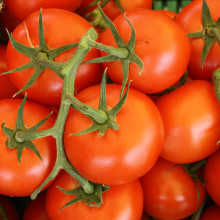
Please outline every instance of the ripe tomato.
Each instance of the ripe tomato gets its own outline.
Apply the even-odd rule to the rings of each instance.
[[[48,47],[54,49],[75,42],[79,42],[81,38],[91,26],[87,21],[78,15],[68,11],[59,9],[46,9],[42,10],[43,24],[44,26],[45,40]],[[29,99],[48,105],[55,106],[59,106],[60,103],[63,81],[55,72],[46,68],[40,76],[30,88],[26,90]],[[17,26],[13,33],[14,38],[21,43],[27,46],[34,47],[38,47],[38,30],[39,10],[30,16],[23,22]],[[75,88],[77,92],[89,86],[100,82],[103,69],[101,64],[86,64],[79,67],[76,78]],[[11,70],[27,63],[31,60],[24,55],[18,52],[12,47],[11,43],[8,43],[6,58],[7,57],[8,70]],[[23,88],[23,87],[34,72],[34,67],[23,71],[11,74],[11,78],[16,87],[19,89]],[[57,57],[54,60],[60,62],[65,62],[73,55],[75,48],[62,53]],[[86,56],[85,60],[91,59],[99,56],[99,50],[92,49]]]
[[[197,184],[194,181],[186,172],[182,166],[176,166],[176,164],[163,159],[159,158],[153,168],[148,172],[140,179],[144,194],[144,210],[149,214],[157,218],[164,219],[178,219],[185,218],[193,214],[200,206],[204,200],[205,196],[205,190],[201,182],[196,180]],[[198,184],[199,194],[199,199],[198,201],[197,186]]]
[[[19,220],[19,217],[18,212],[15,206],[11,200],[6,196],[0,195],[0,203],[1,207],[0,220],[3,220],[7,218],[4,217],[3,219],[2,213],[3,215],[2,209],[3,209],[5,214],[6,214],[8,220]]]
[[[220,150],[217,150],[216,152],[209,157],[206,164],[205,163],[204,172],[204,177],[206,189],[211,198],[215,201],[216,204],[220,206],[220,193],[219,189],[220,179],[219,171],[220,167]]]
[[[165,14],[170,17],[170,18],[175,19],[177,15],[177,13],[173,11],[162,9],[161,10],[157,10],[157,11]]]
[[[140,68],[135,64],[131,62],[130,67],[129,80],[133,80],[131,86],[148,94],[159,92],[169,87],[179,80],[186,70],[189,61],[190,53],[190,44],[185,32],[181,26],[167,16],[157,11],[145,9],[136,9],[126,13],[126,16],[133,26],[136,32],[135,51],[139,57],[143,60],[144,66],[144,70],[140,76],[139,74]],[[130,40],[131,28],[123,15],[119,15],[113,22],[122,38],[126,43]],[[121,62],[115,62],[103,63],[104,67],[108,67],[108,75],[115,83],[122,83],[122,67]],[[102,36],[101,42],[106,45],[117,46],[113,37],[108,27]],[[103,51],[102,55],[105,55]]]
[[[45,191],[41,193],[40,193],[35,200],[30,201],[26,207],[23,214],[22,220],[49,220],[48,216],[47,216],[45,204],[46,192]]]
[[[17,156],[17,148],[11,149],[7,148],[5,144],[7,137],[3,132],[2,128],[0,131],[0,179],[0,194],[11,196],[29,196],[40,184],[48,175],[53,167],[55,162],[56,154],[56,149],[55,140],[50,136],[44,138],[34,139],[33,142],[38,149],[41,156],[42,160],[32,151],[27,148],[23,150],[20,165]],[[13,129],[16,125],[16,121],[18,108],[21,103],[21,99],[6,99],[0,101],[0,124],[5,123],[5,127]],[[48,115],[52,111],[43,105],[37,104],[27,100],[24,107],[24,111],[23,115],[24,121],[25,126],[28,128],[32,127]],[[47,121],[38,129],[40,130],[49,128],[54,124],[55,116],[51,115]]]
[[[214,204],[215,205],[212,205],[204,210],[201,215],[200,218],[200,220],[219,220],[220,218],[220,207]]]
[[[152,8],[152,0],[141,0],[137,1],[129,0],[120,0],[120,3],[123,8],[126,12],[132,10],[136,8],[144,8],[148,9]],[[103,10],[109,19],[113,20],[118,16],[124,12],[119,8],[115,2],[115,0],[111,0],[104,6]],[[81,5],[79,11],[83,11],[87,6],[93,2],[93,0],[84,0]],[[90,12],[96,8],[98,7],[95,5],[84,12],[81,14],[84,14]]]
[[[114,220],[122,219],[131,220],[140,220],[142,215],[143,209],[143,192],[139,181],[137,180],[131,182],[123,185],[111,186],[109,190],[103,193],[103,204],[99,207],[89,207],[83,202],[79,202],[67,207],[60,211],[59,211],[64,205],[76,196],[64,194],[56,187],[58,186],[66,190],[71,190],[77,187],[79,183],[65,172],[61,172],[57,178],[47,190],[46,195],[46,209],[48,216],[50,220],[62,220],[66,219],[83,220],[99,220],[97,219]]]
[[[10,75],[0,75],[0,89],[1,87],[0,95],[0,99],[4,99],[11,98],[17,91],[17,89],[12,82],[9,76]],[[6,56],[6,46],[2,45],[0,45],[0,74],[7,71]]]
[[[4,0],[5,5],[14,16],[21,21],[25,20],[29,15],[35,11],[39,10],[42,8],[55,8],[67,10],[71,11],[75,11],[80,5],[82,1],[83,0],[73,0],[75,1],[69,0],[61,0],[63,1],[55,0],[45,0],[47,1],[41,0],[31,0],[33,1],[25,0],[21,0],[23,1],[17,0]]]
[[[212,75],[215,70],[220,67],[220,58],[219,60],[220,52],[220,48],[217,42],[215,42],[208,54],[202,68],[200,64],[201,62],[201,55],[204,44],[204,40],[200,38],[191,38],[190,41],[192,50],[188,68],[187,67],[189,76],[193,79],[199,79],[210,80],[212,79]],[[197,32],[202,30],[202,18],[201,20],[202,12],[202,6],[203,0],[197,0],[190,3],[185,7],[180,12],[176,17],[175,21],[179,23],[183,27],[187,33],[192,33]],[[220,4],[220,0],[206,0],[211,13],[212,17],[215,22],[219,19]]]
[[[216,97],[213,84],[211,82],[203,80],[194,80],[161,97],[157,101],[157,106],[162,116],[165,129],[165,140],[161,155],[163,158],[176,163],[189,163],[198,161],[203,159],[210,155],[219,148],[217,144],[220,134],[220,105]]]
[[[86,178],[94,182],[108,185],[125,183],[136,179],[145,174],[153,165],[156,161],[161,151],[164,138],[163,125],[160,114],[152,100],[142,93],[134,89],[130,89],[125,103],[117,115],[115,119],[120,127],[118,131],[109,128],[104,136],[98,138],[98,132],[94,132],[82,135],[69,135],[91,127],[91,120],[84,115],[74,110],[70,111],[66,123],[64,135],[64,146],[67,157],[72,165]],[[96,108],[98,107],[100,92],[100,85],[88,88],[77,94],[77,98],[82,102]],[[121,86],[113,84],[108,84],[106,88],[107,100],[107,104],[110,109],[117,104],[119,100]]]

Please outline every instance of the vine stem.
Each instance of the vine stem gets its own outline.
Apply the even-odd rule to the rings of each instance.
[[[94,192],[94,184],[90,182],[79,174],[72,166],[68,161],[65,154],[63,142],[63,137],[65,126],[66,119],[69,111],[70,105],[73,102],[66,98],[68,94],[74,94],[74,84],[77,70],[82,61],[91,48],[88,44],[88,39],[92,38],[92,39],[96,40],[98,36],[95,29],[91,28],[82,38],[79,44],[77,49],[72,57],[65,64],[65,65],[61,71],[64,77],[64,81],[62,94],[60,108],[56,121],[54,125],[51,129],[45,131],[45,134],[49,134],[51,131],[51,135],[56,139],[57,152],[57,156],[55,164],[52,171],[43,183],[32,193],[31,198],[35,199],[38,194],[51,180],[55,178],[61,169],[63,169],[67,172],[79,182],[85,193],[90,194]]]

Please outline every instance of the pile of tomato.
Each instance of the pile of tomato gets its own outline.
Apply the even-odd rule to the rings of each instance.
[[[168,11],[166,7],[162,10],[156,10],[153,5],[157,0],[126,1],[122,0],[66,0],[58,1],[22,0],[3,0],[0,16],[0,149],[0,219],[5,220],[85,220],[184,220],[188,219],[215,220],[220,219],[220,89],[220,0],[193,0],[178,12]]]

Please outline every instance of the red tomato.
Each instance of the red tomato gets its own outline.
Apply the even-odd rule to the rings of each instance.
[[[135,51],[139,57],[143,60],[144,66],[144,70],[140,76],[139,74],[140,68],[135,64],[131,62],[130,67],[129,80],[133,80],[131,86],[148,94],[159,92],[169,87],[179,80],[186,70],[189,61],[190,53],[190,44],[185,32],[181,26],[167,16],[157,11],[144,9],[136,9],[126,13],[126,16],[133,26],[136,32]],[[113,22],[122,38],[126,43],[130,40],[131,28],[122,14],[113,21]],[[122,83],[122,67],[121,62],[115,62],[103,63],[104,67],[108,67],[108,75],[115,83]],[[117,46],[113,37],[109,29],[106,29],[102,36],[101,42],[106,45]],[[105,55],[103,51],[102,55]]]
[[[212,75],[215,70],[220,67],[220,58],[219,60],[220,52],[220,47],[216,41],[213,46],[209,52],[208,56],[207,56],[202,68],[200,64],[201,62],[201,55],[204,44],[204,40],[200,38],[191,38],[190,40],[192,52],[191,51],[191,56],[188,68],[188,72],[189,76],[193,79],[201,79],[210,80],[212,79]],[[202,12],[202,6],[203,0],[197,0],[190,3],[185,7],[183,9],[177,16],[175,20],[177,22],[184,28],[187,33],[192,33],[197,32],[202,30],[202,18],[201,20]],[[206,0],[211,13],[212,17],[215,22],[219,19],[220,4],[220,0]]]
[[[46,9],[42,11],[45,39],[48,47],[54,49],[75,42],[79,42],[81,38],[91,26],[87,21],[78,15],[71,12],[59,9]],[[45,69],[44,71],[31,87],[26,91],[28,95],[29,99],[48,105],[55,106],[59,106],[63,84],[63,80],[53,71],[49,69]],[[30,16],[15,29],[13,33],[14,38],[21,43],[27,46],[34,47],[38,47],[38,30],[39,10]],[[103,69],[101,64],[86,64],[79,67],[76,78],[75,88],[77,92],[89,86],[100,82]],[[30,59],[15,50],[9,42],[7,49],[7,62],[9,70],[16,68],[29,62]],[[34,72],[34,68],[33,68],[12,74],[11,73],[11,78],[16,87],[19,89],[23,88],[23,87]],[[73,55],[75,48],[62,53],[57,57],[54,60],[60,62],[65,62]],[[85,60],[91,59],[99,56],[99,50],[92,49],[86,56]]]
[[[56,179],[48,189],[46,195],[46,209],[48,216],[50,220],[63,220],[67,219],[82,220],[96,220],[100,219],[107,220],[117,220],[121,219],[132,220],[140,220],[142,215],[143,209],[143,192],[139,181],[137,180],[131,182],[123,185],[111,186],[109,190],[103,193],[103,204],[99,207],[89,207],[83,202],[79,202],[67,207],[60,211],[59,211],[64,205],[76,196],[64,194],[56,187],[58,186],[66,190],[71,190],[77,187],[79,183],[65,172],[62,172]]]
[[[45,204],[46,193],[45,191],[41,193],[40,193],[35,200],[30,201],[28,205],[26,207],[24,211],[22,220],[49,220],[49,218],[47,216]]]
[[[173,163],[165,160],[160,157],[151,170],[148,172],[140,179],[144,194],[144,210],[149,214],[157,218],[166,219],[178,219],[185,218],[193,214],[200,206],[204,200],[205,196],[205,190],[201,182],[196,180],[197,184],[195,184],[194,180],[187,174],[182,166],[177,166]],[[199,200],[198,202],[197,188],[198,184],[199,194]]]
[[[0,95],[0,99],[4,99],[11,98],[17,91],[17,89],[12,82],[9,76],[10,75],[0,75],[0,89],[1,87]],[[6,46],[2,45],[0,45],[0,74],[7,71],[6,56]]]
[[[200,217],[200,220],[219,220],[220,218],[220,207],[216,205],[211,205],[211,206],[205,209],[202,213]]]
[[[39,10],[42,8],[57,8],[71,11],[75,11],[80,5],[82,1],[83,0],[73,0],[75,1],[69,0],[61,0],[63,1],[55,0],[30,0],[4,0],[4,2],[6,6],[11,12],[15,17],[21,21],[25,20],[29,15],[35,11]]]
[[[177,13],[173,11],[162,9],[161,10],[157,10],[157,11],[167,15],[168,16],[173,19],[175,19],[177,15]]]
[[[23,150],[20,165],[17,156],[17,149],[10,149],[5,146],[5,144],[7,137],[1,129],[0,134],[0,180],[0,194],[11,196],[29,196],[40,184],[49,174],[53,167],[55,162],[56,154],[56,150],[55,139],[50,136],[44,138],[34,139],[33,142],[38,149],[43,161],[32,151],[27,148]],[[16,121],[18,108],[22,101],[18,99],[7,99],[0,101],[0,124],[5,123],[5,127],[13,129],[16,125]],[[51,111],[50,109],[42,105],[37,104],[27,100],[24,107],[24,111],[23,115],[25,126],[28,128],[32,127],[48,115]],[[54,115],[51,115],[47,121],[41,126],[39,130],[46,129],[52,127],[55,121]]]
[[[1,207],[4,211],[7,217],[7,219],[8,220],[19,220],[19,217],[18,212],[15,206],[11,200],[7,197],[2,195],[0,195],[0,205]],[[2,209],[0,215],[0,220],[2,220],[6,219],[5,216],[3,219],[2,214]]]
[[[94,182],[108,185],[125,183],[136,179],[145,174],[153,165],[156,161],[161,151],[164,139],[163,125],[160,114],[152,100],[142,93],[134,89],[130,89],[125,103],[115,119],[120,127],[118,131],[109,128],[104,136],[98,138],[98,132],[94,132],[78,136],[69,134],[78,132],[91,126],[91,120],[84,115],[74,110],[70,111],[66,123],[64,135],[64,144],[67,157],[74,167],[86,178]],[[76,96],[80,101],[93,107],[98,108],[100,93],[100,86],[94,86],[84,90]],[[119,100],[121,86],[108,83],[106,90],[108,108],[113,108]]]
[[[120,3],[123,8],[126,12],[132,10],[136,8],[144,8],[148,9],[152,8],[152,0],[141,0],[137,1],[129,0],[120,0]],[[107,17],[113,20],[118,16],[124,12],[116,5],[115,0],[111,0],[104,6],[103,10]],[[80,7],[80,11],[83,11],[87,6],[93,2],[93,0],[84,0],[81,5]],[[84,14],[90,12],[96,8],[98,7],[95,5],[84,12],[81,14]]]
[[[158,99],[157,104],[159,110],[163,118],[165,130],[165,140],[161,155],[163,158],[176,163],[189,163],[198,161],[203,159],[210,155],[219,148],[217,144],[220,136],[220,105],[215,95],[213,83],[203,80],[194,80],[163,96]]]
[[[219,188],[220,182],[220,177],[219,173],[220,165],[220,150],[217,150],[216,152],[209,157],[206,164],[205,163],[204,172],[204,177],[206,189],[211,198],[215,201],[216,204],[220,206],[220,192]]]

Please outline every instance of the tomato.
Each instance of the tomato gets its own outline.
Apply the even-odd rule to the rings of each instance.
[[[136,8],[144,8],[148,9],[152,8],[152,0],[141,0],[137,1],[129,0],[120,0],[120,3],[123,8],[126,12]],[[124,12],[119,8],[115,2],[115,0],[111,0],[104,6],[103,10],[109,19],[113,20],[118,16]],[[79,12],[80,10],[82,15],[86,13],[90,12],[96,8],[98,7],[96,5],[90,8],[84,12],[83,11],[87,6],[93,2],[93,0],[84,0],[81,5],[79,10]]]
[[[42,160],[32,151],[28,148],[24,148],[21,158],[21,162],[20,165],[17,156],[17,148],[11,149],[7,148],[5,144],[7,137],[3,132],[1,128],[0,135],[0,180],[0,194],[11,196],[29,196],[42,182],[49,174],[53,167],[55,162],[56,154],[56,150],[55,139],[50,136],[44,138],[34,139],[33,142],[38,149],[41,156]],[[30,128],[36,124],[48,115],[52,111],[45,106],[31,102],[28,99],[25,103],[23,115],[24,123],[26,128]],[[14,127],[15,129],[18,108],[21,103],[21,99],[6,99],[0,101],[0,124],[5,123],[5,127],[13,129]],[[52,127],[55,121],[55,116],[51,115],[47,121],[39,128],[39,130],[46,129]]]
[[[190,40],[192,52],[190,53],[192,54],[189,62],[188,71],[189,76],[193,79],[199,79],[210,80],[212,79],[212,75],[215,70],[220,67],[220,58],[219,60],[220,52],[220,48],[217,42],[215,42],[208,54],[202,68],[200,64],[201,62],[201,55],[204,44],[204,40],[200,38],[191,38]],[[192,33],[197,32],[202,30],[202,18],[201,20],[202,12],[202,6],[203,0],[196,0],[198,1],[193,1],[186,6],[182,10],[176,17],[175,21],[179,23],[183,27],[187,33]],[[206,0],[212,16],[212,18],[215,22],[219,19],[220,4],[220,0]]]
[[[170,17],[170,18],[175,19],[177,15],[177,13],[173,11],[162,9],[161,10],[157,10],[157,11],[165,14]]]
[[[49,220],[49,218],[47,216],[45,204],[46,193],[45,191],[41,193],[40,193],[35,200],[30,201],[26,207],[24,211],[22,220]]]
[[[31,0],[33,1],[25,0],[4,0],[5,5],[14,16],[21,21],[25,20],[29,15],[35,11],[39,10],[42,8],[57,8],[71,11],[75,11],[80,5],[82,1],[83,0],[73,0],[75,1],[69,0],[61,0],[63,1],[55,0],[46,0],[48,1],[40,0]]]
[[[160,153],[163,144],[164,136],[163,123],[159,112],[152,100],[142,93],[134,89],[130,89],[124,105],[117,115],[115,119],[120,127],[117,131],[109,128],[103,137],[98,137],[98,131],[82,135],[69,135],[91,127],[91,120],[84,115],[74,110],[70,111],[66,122],[64,134],[64,146],[67,157],[71,164],[86,178],[94,182],[108,185],[125,183],[136,179],[145,174],[153,165],[156,161]],[[98,85],[86,89],[76,95],[77,99],[84,103],[96,108],[98,107],[100,92],[100,86]],[[119,100],[121,86],[113,84],[108,84],[106,88],[107,105],[110,109],[114,107]]]
[[[204,177],[206,189],[211,198],[215,201],[216,204],[220,206],[220,193],[219,189],[220,179],[219,171],[220,167],[220,150],[217,150],[216,152],[209,157],[206,164],[205,163],[204,172]]]
[[[142,60],[144,64],[144,71],[139,75],[140,68],[135,64],[131,62],[129,69],[130,71],[129,76],[129,80],[133,80],[131,86],[145,93],[150,94],[159,92],[169,87],[179,80],[184,73],[187,67],[190,55],[190,44],[183,28],[169,17],[157,11],[144,9],[136,9],[126,13],[126,16],[133,26],[136,32],[135,51]],[[116,18],[113,22],[122,38],[128,44],[131,32],[131,28],[122,14]],[[122,67],[121,62],[115,62],[103,63],[104,67],[108,67],[108,76],[116,83],[122,83]],[[113,37],[109,29],[106,29],[102,36],[101,42],[106,45],[117,46]],[[102,55],[106,55],[103,52]]]
[[[45,39],[47,46],[52,49],[60,47],[70,43],[79,42],[81,37],[85,34],[88,29],[92,27],[87,21],[78,15],[68,11],[59,9],[46,9],[42,11]],[[40,76],[30,88],[25,91],[28,95],[29,99],[48,105],[55,106],[59,106],[63,84],[63,80],[53,71],[46,68]],[[39,10],[30,16],[23,22],[17,26],[13,33],[14,38],[21,43],[27,46],[34,47],[38,47],[38,30]],[[100,82],[103,69],[101,64],[88,64],[80,66],[77,72],[75,88],[77,92],[89,86]],[[27,63],[31,60],[24,55],[18,52],[12,47],[11,43],[9,43],[7,49],[7,55],[6,53],[8,70],[11,70]],[[23,87],[34,72],[34,68],[33,68],[11,74],[11,78],[16,87],[19,89],[23,88]],[[54,61],[65,62],[73,55],[75,48],[63,53],[56,57]],[[86,56],[85,60],[91,59],[99,56],[99,50],[92,49]]]
[[[211,205],[211,206],[205,209],[202,213],[200,217],[200,220],[219,220],[220,218],[220,207],[216,205]]]
[[[157,106],[162,116],[165,129],[165,139],[163,148],[161,154],[163,158],[176,163],[189,163],[198,161],[203,159],[210,155],[219,148],[217,144],[220,134],[220,105],[215,95],[213,83],[203,80],[194,80],[161,97],[157,101]]]
[[[1,210],[2,208],[3,209],[5,214],[6,214],[8,220],[19,220],[19,217],[18,212],[15,206],[11,200],[6,196],[0,195],[0,202]],[[0,216],[0,220],[3,220],[7,218],[3,218],[2,214],[2,209],[1,211]]]
[[[176,166],[176,164],[163,159],[159,158],[153,168],[148,172],[140,179],[144,194],[144,210],[149,214],[156,218],[167,219],[178,219],[185,218],[193,214],[200,206],[204,200],[205,196],[205,190],[201,182],[196,180],[197,184],[194,181],[186,172],[182,166]],[[197,185],[199,192],[199,196],[198,198],[197,191]]]
[[[99,219],[112,220],[120,219],[133,220],[140,220],[142,215],[143,209],[143,192],[139,181],[137,180],[121,185],[111,186],[109,190],[103,193],[103,204],[99,207],[89,207],[83,202],[79,202],[75,204],[69,206],[59,211],[64,205],[76,196],[66,194],[60,191],[57,187],[58,186],[66,190],[71,190],[77,187],[79,183],[65,172],[61,172],[61,173],[47,190],[46,197],[46,209],[48,216],[50,220],[62,220],[66,219],[83,220],[95,220]]]
[[[17,91],[17,89],[12,82],[9,76],[10,75],[1,75],[0,78],[0,89],[1,87],[0,95],[0,99],[2,99],[11,98]],[[0,74],[7,71],[6,56],[6,46],[2,45],[0,45]]]

